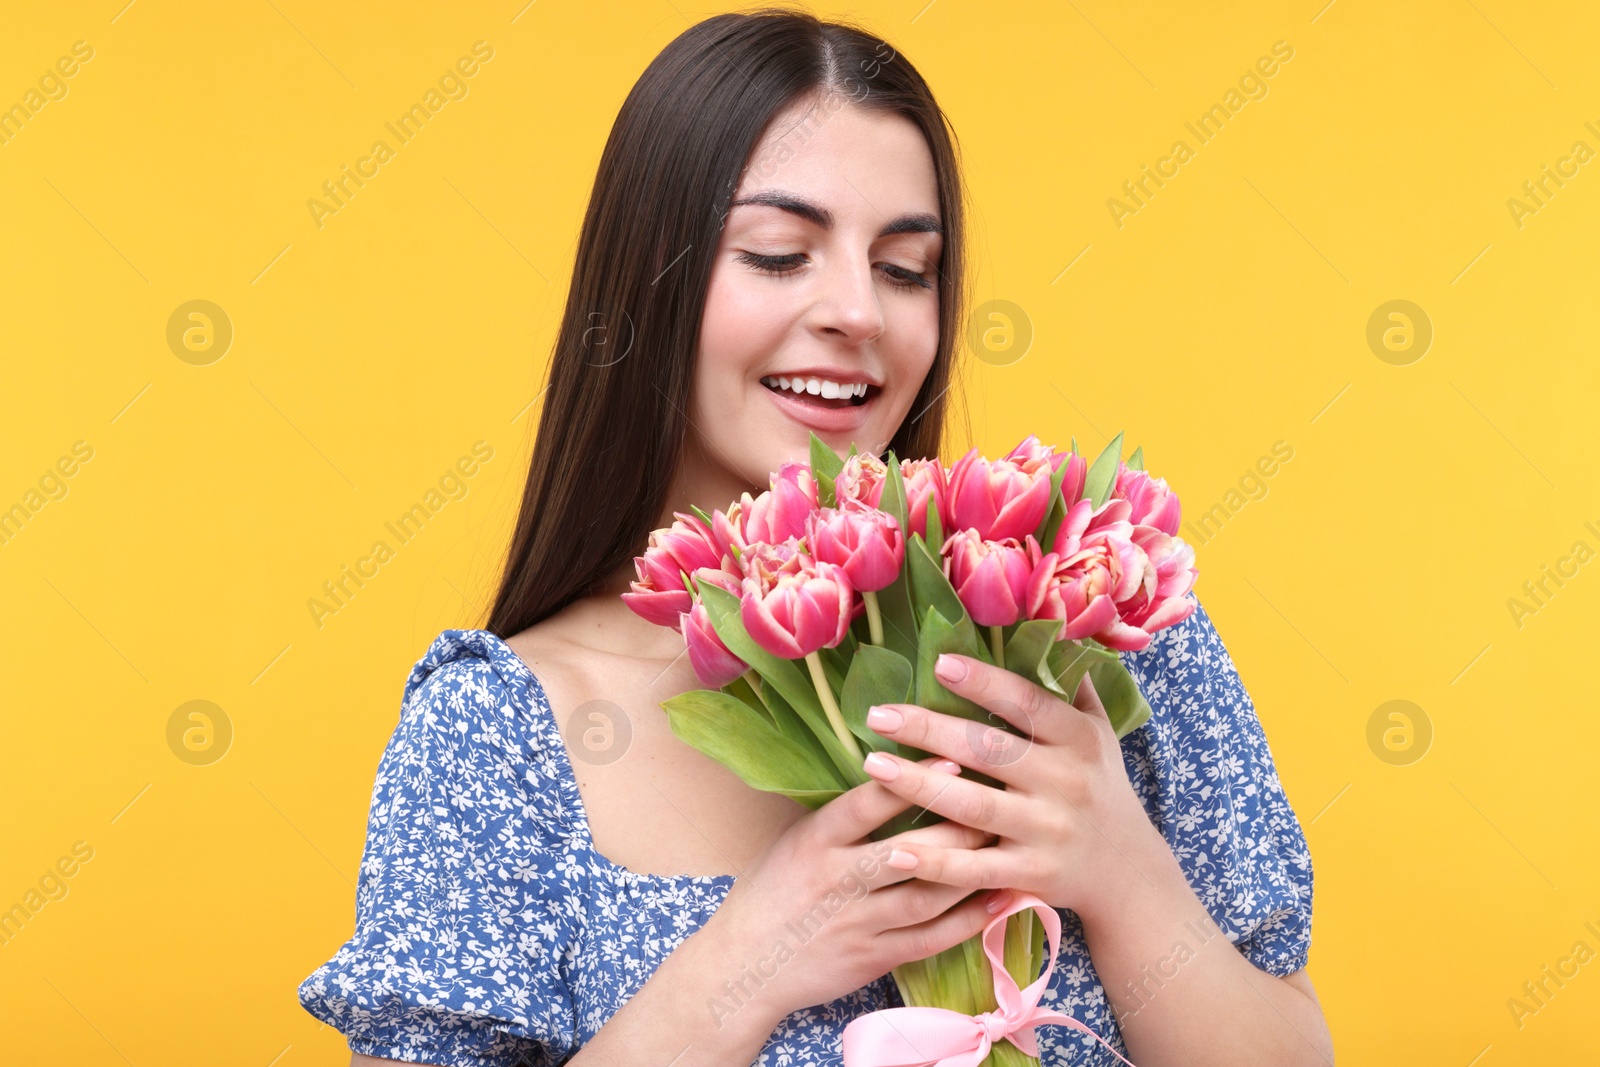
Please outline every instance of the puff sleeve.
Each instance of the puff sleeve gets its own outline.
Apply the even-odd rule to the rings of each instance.
[[[1152,820],[1172,848],[1191,886],[1230,941],[1257,967],[1280,978],[1306,966],[1311,938],[1313,871],[1306,837],[1281,785],[1261,723],[1226,647],[1202,605],[1184,622],[1157,633],[1145,650],[1120,654],[1152,708],[1151,720],[1124,739],[1123,753],[1129,774]]]
[[[400,720],[383,754],[375,779],[358,885],[355,933],[297,991],[306,1010],[344,1033],[353,1051],[376,1057],[456,1067],[559,1064],[574,1052],[576,1014],[566,977],[572,957],[574,868],[544,807],[531,792],[538,782],[525,715],[489,662],[471,657],[447,662],[408,684]]]

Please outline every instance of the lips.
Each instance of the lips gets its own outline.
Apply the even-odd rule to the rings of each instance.
[[[855,430],[864,424],[882,388],[860,380],[853,381],[822,378],[818,376],[784,376],[767,376],[761,380],[766,392],[785,415],[810,429],[823,433],[841,433]],[[827,391],[836,394],[831,396],[824,394],[824,383],[831,386]],[[811,382],[817,382],[817,393],[810,392]],[[793,387],[798,383],[801,387],[799,392]]]

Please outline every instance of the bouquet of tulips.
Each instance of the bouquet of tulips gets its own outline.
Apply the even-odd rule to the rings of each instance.
[[[813,809],[870,778],[861,766],[866,752],[883,749],[914,761],[930,754],[879,736],[864,723],[870,706],[903,701],[1010,730],[1010,725],[941,686],[932,669],[940,653],[962,653],[1019,673],[1070,701],[1084,673],[1089,674],[1119,738],[1144,723],[1151,710],[1116,653],[1144,649],[1155,631],[1180,622],[1193,612],[1194,549],[1176,536],[1181,506],[1164,481],[1144,472],[1141,449],[1122,461],[1120,433],[1091,465],[1074,447],[1063,453],[1031,436],[997,461],[971,451],[947,469],[937,460],[838,454],[813,434],[809,464],[787,463],[771,477],[769,490],[711,513],[676,514],[673,526],[652,533],[625,602],[643,618],[679,630],[702,688],[663,702],[675,735],[728,767],[755,789],[786,794]],[[931,958],[902,965],[893,971],[904,1003],[974,1014],[996,1008],[987,957],[977,937]],[[1034,981],[1044,961],[1043,926],[1026,909],[1006,920],[1004,966],[1019,984]],[[1003,1041],[983,1061],[993,1065],[1038,1063]],[[907,811],[874,834],[880,840],[911,828],[918,817]],[[962,773],[997,788],[1003,783],[968,768]]]

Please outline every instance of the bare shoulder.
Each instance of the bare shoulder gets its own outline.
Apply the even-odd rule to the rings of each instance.
[[[558,712],[598,698],[625,703],[631,693],[661,671],[653,662],[631,653],[630,643],[612,632],[616,622],[628,623],[590,603],[581,601],[506,639],[506,644],[526,664],[539,681],[554,710]]]
[[[544,691],[568,757],[596,849],[610,861],[637,872],[664,875],[723,875],[750,862],[776,833],[806,811],[786,796],[756,791],[726,767],[683,742],[672,731],[661,701],[699,686],[678,634],[635,617],[616,597],[597,597],[579,602],[509,638],[505,643],[529,666]]]

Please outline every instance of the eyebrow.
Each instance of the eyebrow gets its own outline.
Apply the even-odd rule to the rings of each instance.
[[[834,219],[827,209],[806,199],[783,192],[770,191],[756,193],[732,202],[729,208],[747,205],[769,206],[792,213],[826,230],[831,229]],[[943,235],[944,231],[937,217],[928,213],[909,213],[891,220],[877,233],[879,238],[906,233],[931,233]]]

